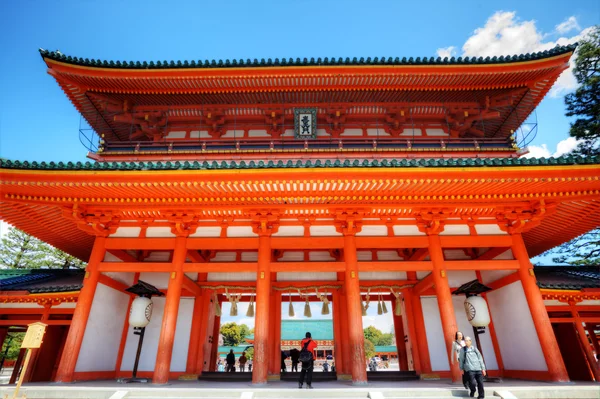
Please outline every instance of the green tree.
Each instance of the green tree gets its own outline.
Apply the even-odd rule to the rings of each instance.
[[[582,141],[576,150],[576,154],[586,156],[600,154],[600,55],[600,25],[596,25],[586,38],[579,43],[573,72],[579,85],[576,91],[565,96],[566,116],[577,118],[570,126],[570,135]]]
[[[370,341],[371,342],[376,345],[376,342],[379,342],[380,339],[383,334],[380,330],[373,326],[369,326],[363,330],[364,336],[365,339]]]
[[[15,360],[18,356],[21,348],[20,347],[24,338],[25,333],[16,333],[10,332],[7,336],[2,346],[0,356],[3,356],[6,352],[6,360]]]
[[[252,334],[252,330],[245,324],[241,324],[240,326],[239,324],[241,339],[242,343],[243,342],[245,338],[251,335]]]
[[[252,360],[254,355],[254,349],[253,347],[246,349],[246,355],[247,359]]]
[[[232,322],[221,325],[220,332],[223,336],[223,340],[224,346],[238,346],[242,341],[240,330],[240,326],[235,322]]]
[[[17,269],[34,269],[44,267],[44,260],[46,256],[44,245],[48,245],[16,228],[10,227],[6,236],[2,238],[0,246],[0,260],[1,264],[4,268]]]
[[[365,338],[364,342],[365,354],[366,358],[369,359],[374,356],[375,356],[376,352],[375,351],[375,346],[373,342],[368,339]]]
[[[555,263],[572,265],[576,266],[591,265],[596,265],[600,263],[600,228],[597,228],[570,241],[548,251],[543,255],[555,255],[552,259]]]
[[[10,227],[7,234],[0,242],[0,267],[15,269],[29,269],[50,268],[54,269],[85,268],[86,263],[22,231],[13,227]]]
[[[377,346],[385,346],[392,345],[394,341],[394,335],[390,333],[383,333],[379,339],[379,340],[373,343]]]

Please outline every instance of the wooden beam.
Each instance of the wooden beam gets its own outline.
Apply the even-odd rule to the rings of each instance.
[[[173,263],[161,262],[100,262],[98,266],[99,272],[169,272],[173,270]]]
[[[519,276],[518,272],[515,272],[508,275],[490,283],[485,285],[492,289],[492,290],[496,290],[513,283],[519,280]]]
[[[421,261],[417,262],[407,261],[364,261],[362,262],[358,262],[359,271],[377,271],[381,272],[404,271],[430,271],[433,269],[432,262],[428,261]]]
[[[572,317],[551,317],[549,318],[551,323],[575,323],[575,319]],[[589,323],[600,323],[600,317],[580,317],[581,321],[585,322],[586,324]]]
[[[38,319],[6,319],[0,320],[0,326],[25,326],[40,321],[39,317]],[[72,320],[45,320],[44,323],[51,326],[56,325],[70,325]]]
[[[271,249],[286,249],[290,250],[295,249],[330,249],[343,248],[343,237],[271,237]]]
[[[476,236],[440,236],[441,244],[443,248],[468,248],[479,247],[477,248],[486,247],[510,247],[512,244],[512,239],[510,235],[480,235]]]
[[[300,272],[304,271],[311,272],[339,272],[344,271],[346,267],[344,262],[335,262],[271,262],[270,268],[271,272]]]
[[[433,285],[433,274],[431,273],[417,283],[414,287],[413,291],[416,296],[420,296],[426,290],[432,287]]]
[[[218,237],[220,238],[188,238],[186,246],[188,250],[254,250],[258,249],[258,238],[251,237],[249,238],[241,237],[243,238]]]
[[[104,274],[100,273],[99,277],[98,282],[117,291],[121,292],[128,295],[133,295],[124,290],[130,287],[129,286],[114,279]]]
[[[108,250],[106,251],[110,253],[124,262],[137,262],[140,260],[135,257],[131,255],[124,250],[118,250],[114,249],[112,250]]]
[[[572,308],[570,306],[566,305],[552,306],[554,305],[546,305],[546,308],[548,312],[570,312]],[[600,311],[600,306],[588,305],[576,305],[576,310],[579,312],[596,312]],[[4,310],[0,309],[0,313],[4,312],[2,311]]]
[[[428,256],[429,252],[428,248],[419,248],[412,254],[408,260],[411,261],[423,261]]]
[[[202,295],[202,291],[200,287],[191,278],[186,275],[184,275],[183,282],[183,288],[184,288],[189,291],[192,295],[193,296],[198,297]]]
[[[444,262],[444,268],[448,270],[517,270],[520,266],[519,261],[513,260],[448,260]]]
[[[208,261],[196,250],[188,250],[187,253],[187,258],[189,258],[192,262],[201,263]]]
[[[356,248],[383,249],[414,248],[428,248],[428,240],[426,236],[406,236],[384,237],[374,237],[356,236]]]
[[[109,250],[115,249],[120,250],[153,250],[157,251],[162,250],[172,250],[175,246],[175,238],[106,238],[106,249]]]
[[[476,260],[491,260],[505,252],[509,250],[511,248],[507,247],[492,247],[482,254],[477,257]]]
[[[257,272],[257,262],[213,262],[197,263],[184,263],[183,268],[184,272],[216,273],[232,273],[253,272]]]
[[[12,315],[13,314],[42,314],[46,310],[42,307],[22,308],[6,308],[0,307],[0,314]],[[60,308],[50,307],[50,315],[61,314],[73,314],[76,308]]]

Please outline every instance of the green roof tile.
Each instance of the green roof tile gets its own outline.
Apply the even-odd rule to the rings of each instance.
[[[66,171],[79,170],[115,171],[138,170],[168,170],[251,169],[294,168],[331,168],[340,167],[377,168],[382,167],[405,168],[468,167],[502,166],[506,167],[560,165],[600,165],[600,157],[583,157],[568,155],[556,158],[436,158],[368,160],[345,160],[343,164],[329,161],[290,161],[286,163],[269,161],[250,162],[238,161],[187,162],[98,162],[94,163],[70,162],[66,163],[62,162],[43,162],[13,161],[4,159],[0,160],[0,168],[5,169],[34,170],[62,170]]]
[[[446,58],[423,57],[409,58],[389,57],[361,58],[334,58],[302,59],[298,58],[278,59],[245,60],[241,59],[237,60],[173,61],[142,62],[138,61],[107,61],[67,56],[58,51],[51,52],[43,49],[39,49],[41,57],[74,65],[93,67],[124,69],[160,69],[183,68],[229,68],[252,67],[284,67],[307,66],[373,65],[458,65],[511,63],[542,59],[575,51],[577,43],[565,46],[557,46],[550,50],[542,52],[494,57],[470,57]]]

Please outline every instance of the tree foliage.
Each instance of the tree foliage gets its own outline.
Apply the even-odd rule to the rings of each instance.
[[[0,267],[15,269],[19,269],[60,268],[64,269],[75,268],[84,268],[86,263],[20,230],[13,227],[10,227],[5,237],[3,237],[0,243]]]
[[[10,332],[7,336],[3,344],[1,349],[0,356],[3,356],[6,352],[6,356],[5,360],[15,360],[18,356],[21,348],[20,347],[24,338],[25,333],[18,333]]]
[[[394,335],[390,333],[384,333],[380,330],[373,326],[369,326],[363,330],[364,335],[365,339],[370,341],[376,346],[383,346],[392,345],[394,340]]]
[[[600,155],[600,54],[600,25],[596,25],[588,36],[579,43],[573,72],[579,85],[576,91],[565,96],[566,116],[577,118],[570,126],[570,135],[582,141],[575,152],[580,155]]]
[[[597,228],[585,234],[559,246],[547,252],[548,255],[556,255],[551,259],[555,262],[561,264],[580,265],[596,265],[600,263],[600,228]]]
[[[375,356],[376,352],[375,351],[375,346],[373,342],[368,339],[365,339],[364,342],[365,356],[368,360],[369,359],[374,356]]]
[[[238,346],[243,340],[241,334],[240,327],[236,322],[232,322],[221,325],[220,332],[223,336],[223,342],[224,346]]]
[[[240,325],[239,326],[241,339],[241,343],[247,337],[253,334],[253,329],[250,329],[246,324],[242,324]]]

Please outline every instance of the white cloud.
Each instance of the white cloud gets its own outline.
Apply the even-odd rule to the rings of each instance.
[[[448,46],[450,47],[442,48],[438,48],[437,51],[437,55],[442,58],[442,59],[446,57],[450,58],[456,55],[456,47],[454,46]]]
[[[545,143],[540,145],[541,146],[533,145],[528,146],[529,153],[523,156],[526,158],[541,158],[558,157],[567,154],[576,148],[578,144],[578,140],[572,137],[570,137],[559,142],[555,151],[552,154]]]
[[[578,23],[576,17],[572,16],[571,16],[563,22],[559,24],[555,27],[555,29],[559,34],[563,34],[571,31],[574,30],[580,31],[582,29],[581,28]]]
[[[581,30],[575,18],[571,17],[562,23],[556,26],[554,33],[562,34],[575,30],[580,32],[570,37],[560,37],[554,41],[545,39],[551,35],[546,35],[538,29],[534,20],[524,21],[519,20],[515,12],[498,11],[489,18],[483,27],[477,28],[462,46],[462,57],[480,57],[510,55],[537,52],[548,50],[560,45],[567,45],[579,41],[591,31],[592,27]],[[550,97],[559,97],[576,88],[577,83],[572,73],[574,61],[572,57],[569,69],[565,70],[557,80],[550,93]],[[452,52],[453,46],[438,49],[437,53],[441,56],[441,51],[445,54]]]

